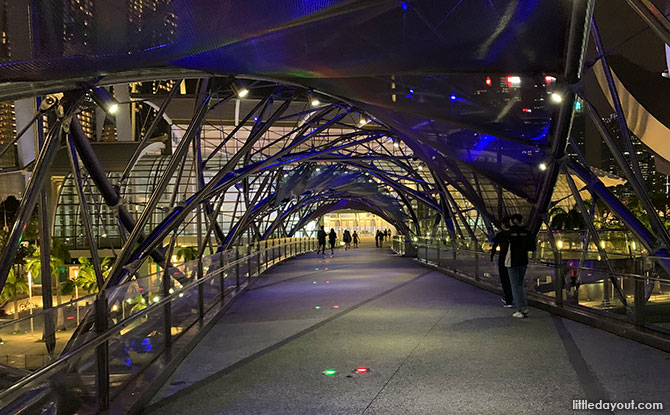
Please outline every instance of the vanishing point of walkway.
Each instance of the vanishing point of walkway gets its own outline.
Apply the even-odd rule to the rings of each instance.
[[[499,297],[425,268],[410,259],[398,257],[388,250],[365,247],[324,257],[313,253],[284,262],[271,270],[225,314],[177,370],[143,413],[147,414],[419,414],[572,413],[573,399],[616,401],[663,402],[667,411],[670,406],[670,354],[534,309],[527,320],[510,318],[511,310],[501,307]],[[351,371],[362,366],[370,370],[360,375]],[[322,374],[327,368],[337,371],[333,376]]]

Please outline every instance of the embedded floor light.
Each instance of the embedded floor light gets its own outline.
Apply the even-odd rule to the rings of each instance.
[[[333,376],[337,373],[335,369],[327,369],[322,372],[322,373],[327,376]]]
[[[552,102],[557,103],[561,103],[563,99],[563,98],[560,94],[556,93],[552,93],[550,96]]]
[[[546,163],[543,162],[539,164],[539,168],[541,171],[545,171],[547,170],[547,166]]]
[[[99,87],[92,87],[91,90],[91,96],[98,106],[104,109],[108,114],[113,115],[117,113],[119,108],[119,104],[109,93],[106,89]]]

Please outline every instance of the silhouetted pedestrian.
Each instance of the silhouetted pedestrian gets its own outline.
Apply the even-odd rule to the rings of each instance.
[[[505,258],[505,265],[508,269],[515,306],[517,310],[512,317],[521,318],[527,317],[528,312],[527,301],[524,284],[524,280],[528,262],[528,252],[535,251],[535,239],[528,229],[521,225],[524,216],[519,214],[511,215],[511,228],[509,232],[509,248]]]
[[[325,255],[326,244],[326,240],[327,234],[323,226],[321,226],[321,227],[317,234],[318,243],[318,247],[317,254],[321,253]]]
[[[358,248],[359,240],[359,236],[356,231],[354,231],[352,236],[353,244],[354,248]]]
[[[505,265],[505,259],[508,251],[509,243],[510,217],[506,217],[502,219],[501,226],[501,231],[496,234],[493,241],[493,245],[491,251],[491,261],[493,261],[495,254],[498,253],[498,266],[499,276],[504,295],[502,299],[503,305],[505,307],[514,307],[514,301],[507,267]],[[495,251],[499,246],[499,252]]]
[[[351,244],[352,238],[350,232],[347,230],[345,230],[343,234],[343,241],[345,244],[345,250],[349,250],[351,248]]]
[[[328,235],[329,242],[331,250],[331,254],[334,254],[334,249],[337,237],[337,235],[333,227],[331,230],[329,234]]]

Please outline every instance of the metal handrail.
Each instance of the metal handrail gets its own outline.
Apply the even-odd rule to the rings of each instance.
[[[562,264],[556,264],[555,262],[546,260],[530,260],[528,264],[541,265],[549,267],[558,267],[556,266],[586,271],[593,271],[610,274],[615,277],[621,277],[633,279],[657,281],[663,283],[670,283],[670,279],[654,275],[642,275],[633,273],[621,272],[612,272],[605,268],[596,268],[580,266],[574,266]],[[476,251],[468,249],[445,247],[444,251],[454,251],[472,254],[489,254],[485,251]],[[439,245],[428,244],[419,242],[415,242],[416,247],[424,247],[437,248]],[[652,257],[643,256],[637,258],[665,260],[670,261],[670,258]]]
[[[102,344],[115,334],[121,329],[129,325],[135,321],[160,309],[186,291],[190,291],[202,284],[206,283],[223,272],[235,266],[239,263],[262,252],[266,252],[273,249],[269,247],[260,250],[231,262],[209,274],[205,278],[195,280],[156,302],[118,322],[93,338],[80,345],[73,350],[61,356],[49,364],[25,377],[4,391],[0,392],[0,404],[5,405],[17,398],[24,392],[21,389],[34,382],[38,381],[85,352],[95,348]],[[285,246],[295,243],[295,239],[290,242],[284,242],[274,246],[274,248]],[[2,402],[8,398],[10,402]],[[225,289],[221,286],[221,290]]]
[[[40,308],[40,309],[33,311],[33,313],[23,317],[5,322],[0,323],[0,330],[8,326],[14,325],[22,322],[39,316],[47,313],[51,313],[60,309],[72,306],[79,302],[83,301],[87,301],[95,298],[97,294],[88,294],[88,295],[63,303],[59,304],[58,306],[47,309]]]

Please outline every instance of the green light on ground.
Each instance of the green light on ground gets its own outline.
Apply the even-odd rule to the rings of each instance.
[[[322,307],[318,305],[313,308],[317,310],[318,310]]]
[[[313,281],[313,284],[317,284],[317,281]]]
[[[336,370],[332,369],[326,369],[328,370],[324,370],[322,373],[327,376],[333,376],[337,373]]]

